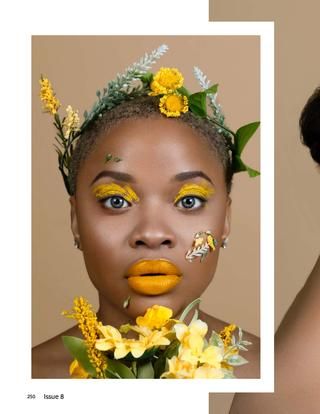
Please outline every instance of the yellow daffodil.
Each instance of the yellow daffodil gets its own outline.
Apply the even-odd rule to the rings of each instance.
[[[187,361],[180,360],[178,357],[175,356],[168,360],[168,366],[169,370],[165,372],[161,375],[161,378],[176,379],[189,379],[193,378],[195,373],[196,367],[195,365]]]
[[[174,68],[161,68],[154,76],[150,86],[151,91],[148,95],[154,96],[171,93],[182,87],[184,79],[181,73],[178,69]]]
[[[206,364],[204,364],[196,369],[194,372],[193,378],[198,379],[222,379],[224,376],[223,372],[219,369],[215,368],[210,365]]]
[[[181,347],[192,350],[193,355],[198,356],[202,353],[204,343],[204,339],[207,332],[208,328],[207,324],[198,319],[190,324],[190,326],[186,326],[185,324],[175,324],[174,328],[177,338],[181,344]]]
[[[140,316],[136,318],[136,322],[138,326],[143,327],[147,327],[151,329],[155,329],[154,328],[158,329],[164,326],[172,316],[172,310],[169,308],[162,306],[154,305],[150,308],[148,308],[144,316]]]
[[[52,87],[51,83],[48,78],[43,78],[42,76],[39,82],[40,82],[40,98],[43,104],[43,109],[53,115],[57,113],[57,111],[60,106],[60,102],[56,97]]]
[[[86,379],[90,376],[89,375],[83,368],[76,359],[75,360],[74,359],[70,365],[69,370],[69,372],[70,376],[75,379]]]
[[[73,132],[79,131],[80,120],[79,116],[78,111],[73,110],[71,106],[69,104],[66,109],[67,115],[64,120],[63,122],[63,126],[65,129],[65,137],[69,139],[70,134]]]
[[[122,337],[119,331],[115,328],[110,325],[105,325],[107,326],[99,326],[99,330],[104,338],[97,339],[95,345],[96,349],[100,350],[101,351],[106,351],[114,349],[117,345],[118,344],[122,342]]]
[[[221,368],[221,363],[223,359],[223,350],[220,348],[216,346],[208,346],[202,353],[199,359],[199,362],[202,363],[210,365],[213,368]]]
[[[188,98],[185,96],[177,94],[167,94],[169,95],[164,95],[160,100],[159,106],[160,112],[164,114],[168,117],[178,117],[183,113],[187,112],[188,110]]]

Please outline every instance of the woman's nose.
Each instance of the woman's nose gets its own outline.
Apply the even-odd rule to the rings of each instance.
[[[176,238],[173,232],[165,225],[158,222],[152,221],[148,221],[148,222],[144,220],[142,223],[138,224],[132,232],[129,238],[129,243],[130,247],[135,248],[142,246],[152,249],[157,249],[163,246],[171,248],[176,245]]]

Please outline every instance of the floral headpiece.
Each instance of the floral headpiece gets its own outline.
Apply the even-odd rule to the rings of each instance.
[[[41,76],[40,83],[41,87],[40,96],[44,110],[54,116],[54,125],[57,130],[56,140],[58,144],[56,150],[58,154],[59,168],[69,195],[71,195],[69,176],[70,164],[74,148],[77,140],[87,127],[105,112],[128,100],[143,96],[160,96],[159,111],[168,117],[178,117],[183,113],[190,111],[198,117],[208,119],[218,131],[224,136],[231,155],[233,173],[247,171],[250,177],[255,177],[261,173],[247,166],[241,159],[242,151],[261,123],[255,122],[243,126],[234,132],[226,126],[225,119],[220,106],[217,102],[217,95],[218,83],[210,86],[210,82],[199,68],[194,67],[194,74],[201,87],[201,91],[191,94],[183,85],[183,75],[175,68],[161,68],[155,75],[148,70],[168,49],[167,45],[162,45],[149,54],[145,54],[141,59],[126,70],[124,74],[118,75],[115,80],[110,81],[105,89],[96,92],[98,99],[93,106],[90,112],[84,111],[84,119],[81,125],[78,112],[68,105],[66,109],[66,114],[61,120],[58,111],[61,105],[54,92],[50,81],[46,78]],[[208,112],[207,106],[211,109]]]

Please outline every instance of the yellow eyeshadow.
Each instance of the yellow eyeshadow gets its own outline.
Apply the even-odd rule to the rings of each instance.
[[[102,184],[98,185],[93,188],[93,193],[98,200],[100,200],[113,196],[120,196],[126,199],[126,201],[133,203],[135,203],[139,202],[139,198],[135,192],[130,186],[126,185],[123,186],[115,183],[112,183],[108,184]]]
[[[186,196],[197,196],[204,199],[209,199],[215,192],[214,188],[209,185],[205,183],[201,184],[189,183],[185,183],[181,188],[176,196],[174,200],[174,203],[176,203],[182,198]]]

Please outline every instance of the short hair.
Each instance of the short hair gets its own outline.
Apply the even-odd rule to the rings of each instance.
[[[125,101],[112,109],[105,112],[93,122],[87,128],[81,135],[78,140],[71,159],[69,179],[71,194],[75,195],[76,191],[77,176],[82,164],[90,152],[94,149],[103,133],[107,132],[114,126],[123,120],[159,117],[163,116],[159,111],[159,97],[146,96]],[[211,148],[223,165],[227,192],[230,193],[232,184],[232,179],[233,175],[231,155],[224,136],[219,132],[212,122],[205,118],[200,118],[195,115],[189,111],[178,118],[176,118],[177,122],[183,122],[189,126],[198,133],[200,139],[202,136],[209,144]]]
[[[304,107],[301,114],[299,122],[302,143],[309,147],[312,158],[320,165],[320,87],[318,87],[309,98]]]

